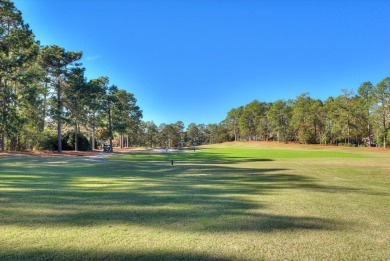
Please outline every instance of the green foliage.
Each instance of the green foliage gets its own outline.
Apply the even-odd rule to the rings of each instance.
[[[71,127],[75,133],[89,132],[95,145],[95,136],[99,129],[108,127],[107,120],[107,103],[112,107],[113,113],[112,117],[114,125],[110,124],[110,139],[114,136],[112,131],[117,131],[122,135],[130,132],[135,133],[143,113],[136,104],[136,100],[133,94],[113,87],[108,87],[108,77],[102,77],[88,81],[84,76],[85,69],[77,62],[82,56],[82,52],[67,51],[62,47],[55,45],[40,47],[28,25],[24,23],[21,12],[14,5],[12,1],[5,0],[0,2],[0,135],[0,150],[23,150],[33,147],[38,148],[62,150],[63,145],[67,148],[73,148],[74,144],[70,145],[63,144],[62,129]],[[53,136],[47,134],[55,131],[52,123],[57,123],[57,145],[53,144]],[[88,146],[82,142],[81,149],[85,150]],[[78,149],[78,141],[75,148]]]
[[[39,144],[37,144],[35,148],[37,149],[46,150],[56,150],[58,149],[57,142],[57,135],[51,132],[47,131],[48,132],[44,132],[44,134]]]
[[[58,142],[56,133],[55,133],[48,131],[46,132],[45,132],[39,143],[39,144],[36,145],[35,149],[48,150],[58,150]],[[63,136],[62,143],[62,148],[65,150],[75,150],[75,136],[74,132],[68,132]],[[78,149],[82,151],[87,151],[91,149],[91,146],[87,138],[83,135],[79,134],[78,137]]]
[[[18,113],[18,105],[20,101],[18,95],[18,89],[21,84],[31,83],[34,79],[26,76],[31,72],[30,68],[34,66],[34,62],[38,54],[39,47],[35,41],[34,36],[28,25],[24,23],[21,13],[14,5],[12,1],[1,1],[0,6],[0,96],[0,150],[4,152],[7,143],[8,149],[18,149],[22,147],[19,142],[15,143],[19,138],[20,133],[17,133],[25,122]]]
[[[75,132],[69,132],[63,136],[63,148],[66,150],[75,150]],[[77,135],[78,141],[78,150],[83,151],[87,151],[91,150],[91,145],[89,142],[88,138],[81,134],[79,134]]]
[[[387,133],[386,140],[389,141],[390,139],[390,128],[388,128],[386,132]],[[387,144],[387,148],[390,148],[390,144]]]
[[[242,105],[241,107],[235,108],[230,110],[227,114],[226,122],[234,137],[234,140],[237,141],[239,137],[240,133],[240,129],[239,125],[240,119],[242,115],[244,108]]]
[[[270,127],[272,134],[269,136],[272,136],[274,140],[281,142],[285,142],[289,140],[290,129],[291,111],[291,107],[289,103],[283,100],[279,100],[272,104],[270,108],[267,112],[267,117]]]

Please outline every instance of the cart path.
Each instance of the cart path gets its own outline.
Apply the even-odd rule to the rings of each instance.
[[[106,159],[104,159],[107,155],[107,153],[103,152],[101,152],[97,154],[92,156],[87,156],[85,160],[89,161],[93,161],[98,162],[106,161]]]

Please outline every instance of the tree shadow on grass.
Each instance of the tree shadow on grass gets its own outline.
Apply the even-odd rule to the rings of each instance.
[[[99,163],[84,162],[78,159],[38,159],[30,158],[21,165],[8,164],[0,170],[1,189],[0,225],[90,226],[97,225],[131,224],[182,231],[203,231],[214,232],[237,231],[257,231],[268,232],[276,230],[329,230],[342,229],[343,223],[325,218],[305,216],[292,216],[261,213],[269,207],[261,201],[261,196],[276,194],[285,189],[316,189],[325,191],[330,188],[318,184],[311,178],[299,175],[289,174],[289,170],[281,168],[238,168],[233,165],[210,164],[200,164],[201,161],[182,161],[179,165],[171,166],[163,162],[132,161],[128,162],[118,161]],[[330,187],[332,193],[338,189],[345,193],[349,188]]]
[[[223,261],[236,260],[232,258],[204,253],[179,252],[159,251],[141,251],[137,250],[132,252],[130,251],[123,252],[105,251],[100,250],[94,251],[76,251],[44,250],[30,250],[20,251],[16,253],[0,253],[0,260],[76,260],[148,260],[159,260],[163,261],[180,260],[200,260]]]
[[[151,151],[140,151],[134,152],[135,151],[113,155],[113,161],[127,161],[131,160],[142,161],[152,161],[169,162],[172,160],[180,162],[189,162],[203,164],[207,163],[216,164],[231,164],[249,162],[260,162],[273,161],[272,159],[266,158],[258,158],[243,156],[234,156],[230,154],[211,152],[204,151],[200,152],[191,152],[191,151],[183,153],[158,153]]]

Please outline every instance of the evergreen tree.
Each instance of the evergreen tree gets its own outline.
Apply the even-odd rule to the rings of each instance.
[[[120,138],[120,147],[123,148],[124,139],[124,135],[136,126],[138,126],[142,117],[142,112],[136,104],[136,100],[133,94],[123,90],[116,90],[113,94],[114,96],[112,109],[113,131],[119,132]]]
[[[92,92],[91,91],[84,75],[85,69],[78,67],[73,67],[69,72],[67,76],[67,82],[64,86],[64,106],[66,110],[66,118],[69,123],[74,126],[74,133],[75,137],[74,140],[75,142],[74,147],[77,152],[78,149],[78,137],[80,133],[80,128],[82,123],[86,122],[87,112],[86,107],[88,103],[92,98],[91,97]]]
[[[364,82],[359,86],[358,91],[359,94],[362,99],[363,110],[365,111],[365,116],[367,120],[367,129],[368,145],[371,146],[372,140],[371,126],[370,121],[372,114],[372,108],[374,100],[373,94],[374,88],[373,84],[370,82]]]
[[[21,81],[24,85],[29,77],[25,77],[29,67],[36,58],[39,50],[38,44],[34,41],[34,36],[28,25],[24,23],[21,12],[17,9],[11,1],[5,0],[0,1],[0,108],[1,112],[0,121],[0,146],[1,151],[5,151],[5,141],[7,134],[10,136],[21,127],[14,124],[19,122],[17,111],[18,103],[18,95],[17,90]]]
[[[289,140],[289,129],[291,117],[291,108],[290,103],[282,100],[276,100],[278,101],[274,102],[270,108],[267,113],[267,117],[271,127],[272,132],[273,132],[272,136],[277,138],[278,142],[285,142]]]
[[[243,112],[243,106],[236,108],[230,110],[227,115],[226,121],[228,125],[234,136],[234,141],[236,141],[239,139],[240,133],[240,126],[239,121],[240,123],[240,118]]]
[[[62,123],[64,115],[63,114],[63,102],[62,98],[64,86],[67,80],[66,78],[71,66],[76,65],[75,62],[81,58],[83,52],[67,52],[64,48],[54,45],[43,48],[41,51],[42,53],[42,58],[41,60],[42,66],[47,73],[52,87],[54,89],[55,95],[53,98],[52,116],[54,117],[57,123],[58,152],[61,153],[62,151]]]
[[[373,90],[374,101],[375,103],[374,107],[375,109],[375,113],[377,117],[377,125],[381,127],[380,135],[382,135],[383,139],[383,147],[386,148],[387,146],[387,131],[389,127],[390,115],[390,77],[388,77],[379,82]]]

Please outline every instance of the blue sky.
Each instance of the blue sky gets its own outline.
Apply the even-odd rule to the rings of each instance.
[[[31,28],[42,45],[56,44],[70,51],[84,51],[83,63],[88,79],[106,76],[110,77],[110,83],[134,93],[143,112],[145,121],[153,120],[156,124],[182,121],[187,125],[192,122],[208,124],[222,121],[230,109],[247,104],[255,99],[270,102],[280,99],[292,99],[305,92],[309,92],[311,97],[324,100],[330,96],[339,96],[342,88],[356,90],[363,81],[370,81],[375,84],[390,74],[390,4],[388,0],[315,1],[303,0],[243,0],[190,0],[186,1],[128,0],[14,0],[16,7],[22,11],[25,22],[29,23]]]

